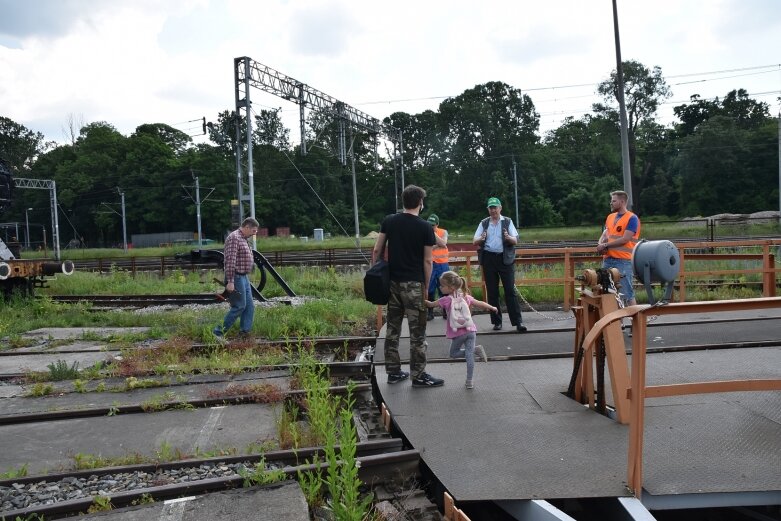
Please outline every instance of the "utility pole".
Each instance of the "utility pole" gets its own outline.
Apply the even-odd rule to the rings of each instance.
[[[350,125],[350,136],[351,142],[350,149],[352,176],[353,199],[354,213],[355,239],[356,243],[356,248],[360,249],[360,239],[359,220],[358,211],[357,188],[355,164],[355,154],[354,145],[355,139],[352,125]]]
[[[400,129],[398,133],[399,139],[399,160],[400,164],[401,186],[401,190],[403,191],[405,187],[404,171],[403,154],[404,150],[403,149],[403,134]]]
[[[779,110],[778,121],[778,143],[779,165],[778,169],[779,183],[779,224],[781,224],[781,106]]]
[[[117,188],[118,192],[121,197],[122,226],[123,228],[123,248],[126,253],[128,249],[126,227],[126,221],[125,202],[124,193],[118,186]]]
[[[34,209],[32,208],[26,208],[25,210],[26,232],[26,247],[29,251],[30,247],[30,238],[29,217],[28,212]]]
[[[633,209],[633,203],[631,173],[628,140],[628,128],[626,110],[624,96],[624,86],[621,55],[617,8],[616,0],[612,0],[614,29],[615,46],[617,66],[616,70],[617,92],[617,96],[619,104],[620,120],[620,132],[622,156],[624,190],[628,195],[628,209]]]
[[[198,243],[199,249],[202,245],[202,238],[201,215],[201,205],[200,196],[199,177],[195,176],[196,202],[197,228]]]
[[[516,166],[516,162],[513,153],[512,157],[513,171],[515,198],[515,216],[516,218],[515,223],[516,227],[519,226],[519,214],[518,191],[518,186]]]

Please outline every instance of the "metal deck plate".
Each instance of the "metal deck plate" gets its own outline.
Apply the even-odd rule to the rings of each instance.
[[[540,499],[625,496],[628,428],[584,408],[560,394],[566,389],[572,370],[572,359],[552,359],[475,363],[475,390],[464,389],[465,366],[463,362],[432,364],[426,370],[446,380],[444,388],[415,389],[407,382],[387,386],[383,367],[377,369],[379,390],[394,420],[446,488],[458,501],[517,499]],[[781,392],[756,392],[682,396],[647,401],[644,457],[645,489],[652,494],[693,494],[714,492],[781,491]],[[741,378],[778,378],[781,373],[781,348],[770,347],[657,354],[648,355],[647,385]],[[525,341],[534,335],[518,335]]]

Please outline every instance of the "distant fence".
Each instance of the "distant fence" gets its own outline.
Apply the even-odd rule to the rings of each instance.
[[[764,239],[760,240],[676,242],[680,254],[681,268],[676,287],[676,301],[686,302],[688,287],[705,277],[754,275],[759,276],[763,297],[775,296],[780,268],[776,266],[776,249],[781,246],[781,239]],[[520,287],[541,286],[561,286],[563,290],[562,309],[569,310],[576,300],[576,289],[579,283],[575,278],[583,269],[601,265],[602,257],[596,254],[593,246],[565,247],[517,248],[516,270],[526,270],[531,265],[539,266],[541,276],[529,277],[516,276],[516,285]],[[131,272],[134,276],[137,272],[156,272],[162,275],[174,270],[194,271],[214,268],[215,264],[176,259],[172,256],[152,257],[125,256],[77,261],[77,270],[103,273],[118,269]],[[326,267],[349,266],[364,267],[370,263],[371,249],[325,249],[319,250],[277,252],[263,252],[273,266],[321,266]],[[474,249],[449,251],[449,263],[454,267],[462,267],[469,287],[485,289]],[[741,264],[737,267],[714,266],[703,270],[702,265],[720,261]],[[691,266],[696,260],[698,269]],[[461,247],[474,247],[468,244]]]

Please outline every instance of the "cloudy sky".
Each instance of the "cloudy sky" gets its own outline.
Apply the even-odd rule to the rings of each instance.
[[[530,94],[541,116],[542,132],[554,128],[567,116],[579,117],[589,112],[597,84],[609,76],[616,65],[611,0],[447,0],[397,0],[390,2],[319,0],[0,0],[0,114],[44,134],[48,140],[66,141],[68,123],[109,122],[127,136],[140,124],[162,122],[193,134],[200,133],[200,119],[214,120],[217,113],[234,107],[233,58],[245,55],[380,119],[396,111],[414,113],[437,108],[441,101],[487,81],[503,81]],[[622,58],[660,67],[674,94],[659,112],[663,123],[672,122],[672,106],[688,101],[691,95],[722,96],[733,88],[744,88],[778,114],[781,91],[781,3],[777,0],[618,0]],[[280,108],[296,142],[298,107],[273,95],[252,90],[253,109]]]

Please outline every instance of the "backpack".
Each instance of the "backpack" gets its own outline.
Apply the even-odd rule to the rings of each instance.
[[[456,296],[451,296],[451,306],[448,315],[449,326],[454,330],[462,328],[466,328],[474,326],[469,306],[462,293],[458,292]]]

